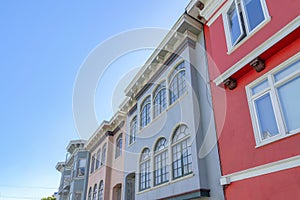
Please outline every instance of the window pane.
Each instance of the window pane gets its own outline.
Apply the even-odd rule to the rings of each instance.
[[[288,131],[291,131],[300,128],[300,106],[299,102],[300,96],[299,90],[300,92],[300,77],[294,78],[296,79],[291,80],[278,88],[278,93],[280,100],[281,106],[284,116]]]
[[[300,60],[296,62],[283,70],[274,75],[275,79],[276,82],[288,76],[294,72],[298,70],[300,70]]]
[[[244,0],[244,5],[247,17],[247,19],[249,31],[251,31],[261,23],[265,19],[262,7],[261,2],[260,0]]]
[[[256,86],[252,88],[252,94],[254,95],[262,91],[268,87],[269,87],[268,80],[266,80]]]
[[[257,112],[260,129],[262,139],[267,139],[265,138],[271,137],[279,133],[277,126],[273,108],[271,101],[270,95],[268,92],[267,94],[255,100],[256,112]]]
[[[244,34],[242,27],[241,21],[240,19],[239,12],[235,4],[234,2],[228,11],[227,14],[229,26],[231,38],[231,41],[232,45],[235,45],[241,38]]]

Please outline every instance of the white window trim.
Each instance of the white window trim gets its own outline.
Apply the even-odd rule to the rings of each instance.
[[[251,118],[255,137],[256,143],[256,148],[260,147],[265,145],[296,134],[300,132],[300,129],[295,130],[291,132],[290,133],[285,130],[286,125],[281,123],[278,123],[278,121],[285,123],[283,119],[282,120],[282,115],[280,110],[278,106],[274,106],[274,99],[275,95],[272,86],[269,92],[274,94],[269,95],[271,96],[271,100],[274,110],[274,112],[276,120],[278,127],[279,134],[275,136],[271,137],[267,139],[261,140],[260,132],[259,130],[257,117],[255,107],[253,104],[253,99],[254,99],[256,95],[252,95],[251,89],[256,85],[260,83],[277,72],[284,69],[286,67],[287,67],[300,59],[300,52],[299,52],[279,65],[254,81],[245,87],[247,96],[250,113]],[[288,79],[290,79],[294,78],[297,72],[295,72],[293,76],[292,74]],[[260,92],[260,94],[267,92],[267,90],[263,90],[265,91]],[[281,83],[280,82],[275,84],[277,85]]]
[[[231,6],[234,1],[236,5],[237,4],[237,0],[229,0],[227,4],[226,3],[226,8],[222,14],[223,21],[225,34],[226,38],[227,50],[228,50],[227,54],[230,54],[236,49],[240,46],[251,37],[264,26],[269,22],[271,18],[268,11],[267,5],[265,0],[260,0],[262,7],[263,12],[265,19],[251,31],[249,31],[247,23],[248,23],[244,8],[243,4],[243,0],[241,0],[242,5],[241,7],[245,25],[246,33],[245,32],[246,36],[241,40],[242,41],[236,42],[233,46],[231,41],[230,30],[228,20],[227,13]]]

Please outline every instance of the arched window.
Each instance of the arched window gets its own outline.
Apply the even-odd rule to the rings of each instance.
[[[95,168],[94,169],[95,165],[95,159],[96,155],[95,154],[92,156],[91,169],[91,173],[93,173]]]
[[[105,143],[102,148],[101,164],[102,165],[100,166],[105,165],[106,159],[106,143]]]
[[[162,139],[159,139],[155,146],[154,151],[154,184],[157,185],[167,182],[169,179],[168,160],[167,142],[165,138],[160,138]]]
[[[117,139],[116,142],[116,143],[115,158],[119,158],[117,157],[121,156],[122,152],[122,134],[120,134]]]
[[[151,120],[150,114],[151,106],[151,100],[149,95],[143,102],[141,106],[140,119],[141,128],[142,128],[149,124]]]
[[[89,188],[88,196],[88,200],[91,200],[92,194],[92,187]]]
[[[100,166],[100,161],[101,149],[99,149],[97,153],[96,164],[96,168],[97,170]]]
[[[142,152],[140,159],[140,175],[139,179],[140,185],[140,191],[145,189],[150,188],[150,182],[151,178],[150,177],[150,152],[149,148],[145,148]]]
[[[166,98],[166,83],[164,82],[158,86],[154,92],[154,117],[158,116],[159,114],[165,110],[167,105]]]
[[[189,139],[189,134],[187,133],[188,129],[186,125],[180,125],[175,131],[172,138],[172,164],[173,178],[175,179],[186,175],[191,173],[192,171],[192,161],[191,148],[188,143]]]
[[[97,189],[97,184],[94,185],[93,196],[93,200],[97,200],[97,191],[98,187]]]
[[[179,97],[183,95],[186,90],[185,73],[185,66],[183,61],[182,63],[177,66],[174,70],[169,77],[169,81],[170,99],[170,104],[174,103]]]
[[[104,189],[103,186],[104,188],[103,181],[102,179],[99,184],[98,195],[98,200],[103,200],[103,193]]]
[[[131,144],[135,141],[136,137],[137,129],[137,117],[135,116],[132,120],[130,124],[130,133],[129,144]]]

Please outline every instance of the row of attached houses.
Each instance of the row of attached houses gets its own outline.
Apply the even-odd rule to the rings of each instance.
[[[298,100],[300,96],[300,0],[287,0],[283,2],[268,0],[191,0],[186,10],[124,91],[126,96],[118,112],[108,121],[104,121],[87,141],[79,140],[71,141],[67,148],[70,155],[65,162],[59,162],[56,167],[62,174],[61,182],[58,193],[60,199],[93,200],[110,199],[114,200],[157,199],[202,199],[217,200],[254,199],[258,200],[273,199],[296,199],[300,198],[300,154],[300,104]]]

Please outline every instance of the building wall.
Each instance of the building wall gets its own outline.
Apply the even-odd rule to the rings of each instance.
[[[208,56],[211,56],[219,71],[221,73],[225,72],[227,69],[236,63],[244,57],[250,52],[280,30],[286,25],[294,19],[299,16],[300,10],[300,2],[293,0],[287,0],[281,3],[270,0],[266,0],[266,2],[271,20],[264,25],[263,27],[250,37],[248,39],[244,40],[242,45],[229,54],[227,49],[225,31],[222,14],[218,16],[216,20],[208,27],[205,28],[205,37],[206,39]],[[211,74],[212,80],[214,80],[218,74]],[[222,5],[226,6],[226,2],[233,2],[228,0]]]
[[[217,131],[222,173],[224,177],[224,188],[226,199],[230,200],[235,199],[279,199],[288,198],[293,199],[300,194],[295,190],[300,184],[298,177],[300,172],[299,164],[297,165],[285,164],[289,167],[282,171],[276,171],[279,165],[274,166],[275,172],[270,169],[268,164],[287,159],[292,158],[300,160],[296,156],[300,155],[300,150],[299,146],[300,138],[300,134],[295,134],[262,146],[257,146],[246,91],[246,86],[300,52],[299,23],[297,28],[278,42],[262,52],[260,55],[265,62],[265,69],[258,73],[247,64],[239,71],[233,75],[237,82],[237,87],[232,90],[223,87],[223,84],[216,86],[214,80],[232,66],[238,63],[251,53],[257,51],[259,46],[270,38],[289,23],[299,18],[300,10],[300,2],[291,0],[281,2],[266,0],[271,19],[260,29],[251,36],[240,43],[232,52],[228,52],[227,48],[222,15],[220,15],[210,24],[204,27],[208,57],[210,82]],[[239,175],[238,180],[228,181],[233,177],[232,173],[237,176]],[[252,169],[246,176],[244,170]],[[265,170],[259,174],[253,175],[259,170]]]
[[[203,34],[200,34],[195,47],[187,46],[180,51],[179,56],[169,63],[167,69],[163,72],[153,81],[153,85],[145,90],[141,96],[137,100],[137,105],[136,110],[130,112],[127,121],[127,129],[129,133],[131,120],[137,115],[139,125],[140,117],[140,106],[144,99],[146,97],[154,92],[154,88],[163,80],[167,78],[177,64],[184,60],[186,69],[186,78],[187,92],[174,104],[167,106],[166,111],[151,121],[151,123],[137,133],[137,140],[132,144],[126,143],[126,148],[125,161],[130,160],[130,162],[125,162],[125,178],[128,174],[135,173],[135,182],[136,199],[157,199],[171,197],[181,199],[180,195],[187,193],[194,193],[202,189],[210,189],[211,199],[223,200],[223,195],[222,188],[218,181],[220,177],[220,171],[218,159],[218,151],[216,143],[211,148],[203,158],[199,158],[198,154],[206,135],[210,134],[216,136],[215,132],[212,111],[212,107],[206,107],[209,102],[210,93],[205,79],[208,78],[207,67],[205,56]],[[174,130],[180,124],[185,124],[189,127],[190,138],[192,142],[193,173],[178,179],[172,180],[172,169],[170,164],[169,171],[169,182],[153,187],[153,167],[154,163],[153,158],[151,161],[151,188],[143,191],[139,191],[139,161],[142,150],[146,147],[150,149],[152,158],[154,147],[159,138],[166,137],[169,147]],[[171,152],[171,148],[168,148],[168,154],[169,162],[172,157]],[[129,142],[129,134],[125,140]],[[193,198],[191,196],[184,198]]]
[[[104,188],[103,198],[105,199],[109,199],[109,189],[108,191],[110,181],[109,176],[109,168],[107,164],[108,153],[107,146],[106,147],[106,163],[98,168],[99,169],[95,169],[93,173],[91,173],[92,163],[92,157],[93,155],[97,155],[98,150],[101,149],[101,156],[102,158],[102,153],[103,147],[105,144],[107,145],[109,141],[107,137],[105,136],[104,135],[105,138],[95,147],[90,151],[91,158],[90,159],[90,171],[89,176],[87,189],[86,194],[86,199],[88,199],[88,197],[89,189],[92,188],[92,198],[93,196],[93,192],[95,184],[97,184],[97,192],[99,188],[100,181],[103,180]],[[96,160],[95,163],[96,165]]]
[[[107,190],[109,191],[110,195],[110,199],[114,200],[116,199],[116,195],[115,193],[116,187],[121,186],[121,190],[123,187],[123,183],[124,163],[124,158],[125,138],[125,133],[126,135],[125,130],[124,131],[125,126],[124,124],[124,128],[123,128],[116,133],[115,132],[114,136],[109,138],[108,153],[108,157],[110,176],[110,183],[111,184],[107,185]],[[120,135],[122,135],[122,152],[120,156],[116,158],[116,154],[117,140]]]

